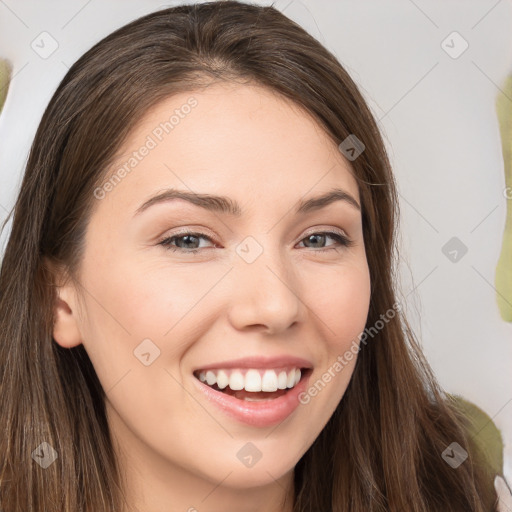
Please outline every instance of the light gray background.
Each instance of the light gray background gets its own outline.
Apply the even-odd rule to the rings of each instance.
[[[389,1],[284,0],[275,2],[275,6],[300,24],[336,54],[363,91],[382,128],[399,184],[402,218],[402,283],[408,314],[439,379],[448,392],[460,394],[483,408],[494,420],[506,438],[506,477],[512,482],[512,325],[500,320],[493,287],[495,269],[501,246],[506,210],[505,183],[495,99],[506,75],[512,71],[512,2],[508,0],[454,1],[411,0]],[[70,65],[93,44],[123,24],[163,6],[177,4],[146,0],[51,0],[0,0],[0,55],[14,62],[14,77],[0,122],[0,221],[15,201],[30,144],[45,106]],[[470,249],[461,260],[454,264],[440,251],[444,244],[455,235]],[[448,55],[441,45],[454,30],[470,45],[457,59]],[[44,38],[48,50],[50,41],[42,32],[48,32],[59,47],[49,58],[42,58],[31,48]],[[462,42],[452,38],[447,41],[457,52]],[[253,3],[271,5],[270,0]],[[6,233],[0,241],[3,249]]]

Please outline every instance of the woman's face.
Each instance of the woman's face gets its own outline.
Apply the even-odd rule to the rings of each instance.
[[[201,92],[177,94],[154,107],[130,135],[110,170],[111,182],[95,191],[94,209],[86,235],[86,248],[79,278],[85,307],[80,311],[73,293],[66,295],[73,316],[66,319],[60,311],[53,337],[63,346],[84,345],[104,389],[109,423],[129,466],[145,478],[189,477],[235,489],[263,486],[287,477],[324,427],[345,392],[357,358],[342,358],[347,351],[357,352],[358,335],[364,330],[370,300],[370,281],[364,244],[358,187],[336,145],[309,116],[288,101],[261,87],[218,83]],[[151,200],[171,190],[198,195],[197,199]],[[335,190],[342,190],[357,203],[342,199],[313,202]],[[298,368],[302,370],[299,383],[293,387]],[[353,241],[345,247],[338,235]],[[252,392],[262,385],[271,391]]]

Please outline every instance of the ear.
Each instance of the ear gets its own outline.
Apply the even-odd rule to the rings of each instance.
[[[71,279],[66,279],[65,272],[52,262],[45,257],[45,265],[50,271],[56,292],[53,306],[53,337],[56,343],[65,348],[71,348],[82,343],[82,338],[80,330],[77,312],[76,289]]]

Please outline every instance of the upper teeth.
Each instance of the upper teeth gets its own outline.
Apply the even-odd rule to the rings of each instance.
[[[240,390],[244,389],[251,392],[260,392],[258,391],[271,392],[276,391],[279,389],[293,388],[300,380],[301,376],[301,369],[295,368],[288,371],[284,370],[278,371],[270,369],[263,370],[253,369],[243,370],[239,369],[233,370],[213,370],[201,371],[198,378],[212,387],[215,383],[221,390],[228,386],[233,390]]]

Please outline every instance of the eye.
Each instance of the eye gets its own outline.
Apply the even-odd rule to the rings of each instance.
[[[165,238],[158,243],[171,251],[181,251],[187,253],[196,253],[199,251],[199,247],[195,247],[200,239],[204,239],[212,242],[211,238],[207,236],[202,233],[191,232],[187,232]],[[177,241],[177,247],[173,245]]]
[[[309,244],[312,240],[312,244],[325,242],[326,238],[331,238],[335,240],[343,247],[350,247],[354,245],[354,241],[351,240],[345,235],[340,232],[328,231],[320,231],[308,235],[300,242],[308,241]],[[334,244],[334,247],[320,248],[317,252],[323,252],[333,250],[337,250],[339,247]]]
[[[215,244],[209,236],[199,232],[185,232],[162,239],[158,244],[174,252],[178,251],[187,254],[195,254],[199,252],[201,239],[209,241],[215,246]],[[334,239],[338,244],[332,244],[326,248],[316,247],[314,252],[322,252],[336,250],[340,247],[350,247],[354,245],[354,242],[341,232],[333,231],[321,231],[308,234],[300,243],[308,242],[307,244],[318,244],[322,245],[329,238]]]

